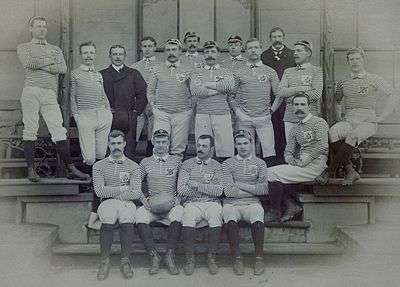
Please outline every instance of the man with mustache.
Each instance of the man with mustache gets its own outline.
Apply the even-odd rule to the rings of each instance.
[[[144,191],[148,196],[145,204],[137,210],[136,217],[136,222],[139,234],[144,244],[147,251],[151,257],[151,267],[148,274],[153,275],[159,273],[161,258],[155,246],[150,223],[156,221],[168,225],[168,240],[165,261],[167,265],[168,271],[171,275],[179,275],[179,270],[175,263],[175,251],[177,242],[180,236],[182,224],[183,208],[180,204],[180,200],[177,196],[177,182],[181,161],[180,157],[168,154],[170,140],[168,132],[164,130],[156,130],[153,135],[152,141],[154,147],[152,156],[143,159],[140,164],[144,189]]]
[[[198,52],[198,47],[200,43],[200,37],[194,32],[189,31],[185,33],[183,41],[186,47],[186,53],[181,56],[181,61],[195,68],[201,68],[204,64],[204,59],[203,55]]]
[[[233,268],[235,275],[244,275],[244,267],[239,244],[239,230],[238,221],[241,220],[251,224],[251,233],[255,248],[255,252],[254,275],[261,275],[265,270],[263,259],[264,231],[264,209],[260,202],[259,196],[265,197],[268,193],[268,188],[267,167],[264,161],[256,157],[252,153],[253,145],[252,143],[253,139],[248,131],[240,130],[234,136],[235,144],[238,154],[228,159],[222,164],[224,191],[226,198],[223,199],[223,218],[227,228],[227,233],[231,249],[231,253],[234,257]]]
[[[136,142],[136,120],[143,112],[147,104],[146,91],[147,85],[140,72],[125,65],[126,53],[125,47],[118,45],[113,45],[109,50],[109,57],[111,61],[111,65],[105,69],[99,71],[102,75],[104,83],[104,88],[110,104],[113,115],[112,129],[117,129],[122,131],[126,134],[127,146],[125,153],[128,158],[133,159],[135,154]]]
[[[271,157],[275,156],[274,141],[274,133],[271,121],[271,115],[275,112],[278,107],[276,99],[271,108],[270,97],[271,91],[276,94],[278,93],[279,80],[275,71],[271,68],[263,64],[260,59],[261,51],[261,45],[257,38],[252,38],[247,41],[245,46],[246,52],[248,58],[245,65],[240,66],[234,73],[236,94],[234,101],[232,103],[234,108],[238,130],[248,130],[254,139],[256,134],[260,141],[262,149],[262,156],[269,166],[271,162]]]
[[[283,204],[287,203],[287,197],[291,194],[288,192],[291,184],[313,181],[317,176],[321,174],[326,167],[326,163],[328,154],[328,132],[329,128],[325,120],[311,113],[311,103],[308,95],[304,93],[299,93],[293,96],[292,101],[294,114],[298,120],[296,125],[290,130],[285,151],[285,160],[288,164],[273,166],[268,169],[269,195],[275,219],[285,221],[291,219],[301,211],[301,207],[294,205],[296,207],[287,208],[287,212],[282,216],[282,212]]]
[[[395,94],[391,86],[386,83],[380,76],[369,73],[365,70],[365,64],[366,56],[362,48],[352,48],[347,51],[346,55],[348,64],[351,70],[351,75],[336,84],[336,89],[335,98],[338,103],[343,102],[344,118],[331,127],[329,132],[331,153],[331,161],[328,169],[326,169],[322,175],[316,178],[317,182],[324,184],[328,183],[329,177],[334,177],[338,168],[344,166],[346,174],[342,184],[345,185],[351,185],[361,177],[354,169],[350,160],[354,149],[362,142],[376,133],[378,126],[377,124],[381,122],[391,113],[398,103],[398,99]],[[378,100],[384,100],[385,104],[384,108],[379,116],[376,115],[376,105]]]
[[[141,60],[133,64],[132,67],[140,72],[148,86],[153,80],[155,66],[162,64],[160,60],[156,58],[155,53],[157,47],[157,43],[155,39],[151,36],[147,36],[141,39],[141,49],[143,57]],[[153,147],[151,142],[153,131],[154,116],[152,111],[154,103],[154,98],[151,98],[151,94],[147,92],[147,100],[148,102],[144,111],[137,119],[137,123],[136,140],[138,142],[141,134],[146,123],[147,126],[147,142],[146,155],[151,156],[153,152]]]
[[[141,172],[138,164],[123,155],[126,144],[125,136],[123,132],[116,130],[112,130],[108,136],[108,145],[110,152],[109,157],[96,162],[93,167],[93,179],[94,189],[97,195],[102,201],[98,209],[98,213],[101,221],[100,236],[100,263],[97,275],[97,280],[104,280],[108,277],[110,269],[110,264],[111,248],[113,241],[113,235],[116,223],[118,222],[120,230],[121,256],[121,262],[120,269],[124,278],[129,279],[133,277],[132,264],[130,254],[130,248],[133,242],[133,237],[136,206],[133,201],[143,199],[144,195],[141,190]]]
[[[195,229],[200,222],[205,223],[209,226],[208,243],[208,252],[207,261],[209,272],[214,275],[218,273],[218,266],[216,262],[216,258],[222,223],[222,208],[219,199],[223,192],[221,164],[212,158],[214,151],[214,138],[209,135],[200,135],[196,143],[197,151],[197,157],[186,160],[182,165],[179,173],[178,182],[178,194],[182,199],[184,209],[184,213],[182,222],[183,226],[182,231],[186,258],[183,270],[186,275],[193,275],[195,266],[194,249],[194,241]]]
[[[28,168],[28,179],[33,182],[39,181],[41,177],[35,172],[34,161],[34,147],[39,127],[39,113],[41,114],[48,128],[52,140],[56,146],[56,150],[62,161],[67,166],[68,172],[67,178],[88,179],[90,176],[78,170],[72,162],[70,157],[69,146],[66,139],[66,130],[63,126],[63,118],[57,100],[59,74],[66,74],[67,68],[61,49],[58,47],[50,44],[46,41],[47,31],[47,20],[43,17],[37,16],[30,19],[29,24],[29,29],[33,39],[29,42],[18,45],[17,50],[17,55],[25,71],[25,79],[21,99],[22,119],[24,126],[23,132],[24,152]]]
[[[192,103],[189,88],[189,84],[192,74],[193,68],[180,61],[180,58],[182,46],[179,40],[175,39],[169,39],[165,45],[165,53],[167,60],[162,64],[157,66],[154,70],[154,76],[152,82],[149,86],[148,91],[150,98],[154,98],[154,105],[153,109],[154,117],[154,130],[162,129],[167,131],[170,135],[171,140],[170,153],[182,157],[187,145],[190,124],[190,120],[192,116]]]
[[[274,27],[269,34],[269,38],[272,43],[270,47],[261,54],[261,59],[264,64],[269,66],[277,72],[277,74],[280,81],[282,77],[285,69],[296,66],[294,58],[294,51],[289,48],[284,44],[285,36],[283,29],[279,27]],[[285,111],[285,105],[280,105],[276,112],[272,116],[272,122],[274,129],[275,146],[276,156],[274,164],[280,164],[284,163],[284,152],[286,143],[285,136],[285,131],[283,119]],[[271,94],[271,105],[277,96],[276,94]]]
[[[233,140],[233,134],[230,110],[227,100],[227,94],[234,89],[234,81],[232,73],[218,64],[219,53],[219,49],[217,45],[214,41],[206,41],[203,46],[205,59],[205,65],[197,70],[191,81],[190,88],[193,95],[198,98],[196,109],[195,124],[195,133],[196,139],[203,134],[207,134],[212,135],[215,139],[215,148],[216,156],[222,161],[228,157],[232,157],[234,153]]]

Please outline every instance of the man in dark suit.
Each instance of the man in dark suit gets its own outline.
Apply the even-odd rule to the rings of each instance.
[[[262,53],[261,58],[262,62],[275,70],[280,81],[284,71],[287,68],[296,66],[294,59],[294,51],[290,49],[283,43],[285,36],[283,29],[279,27],[276,27],[270,30],[269,37],[272,44],[270,47]],[[272,120],[274,131],[275,140],[276,162],[275,164],[284,164],[284,152],[286,144],[283,118],[285,111],[285,106],[283,103],[272,116]],[[272,95],[271,99],[271,103],[275,100],[276,95]]]
[[[104,88],[110,104],[113,115],[112,129],[117,129],[123,131],[126,135],[127,147],[125,152],[127,157],[133,159],[136,147],[136,136],[137,116],[143,112],[147,104],[146,91],[147,85],[140,72],[125,65],[126,51],[124,47],[120,45],[115,45],[110,48],[109,53],[111,64],[108,68],[100,71],[103,77]]]

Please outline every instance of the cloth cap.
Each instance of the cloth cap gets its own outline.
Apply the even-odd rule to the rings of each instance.
[[[169,137],[169,133],[165,130],[163,129],[159,129],[155,131],[154,130],[153,137],[153,138],[156,137],[164,136]]]
[[[209,48],[214,48],[214,47],[218,48],[218,46],[215,41],[206,41],[203,46],[204,49]]]
[[[313,52],[313,48],[312,43],[309,42],[305,40],[299,40],[301,41],[297,41],[294,45],[301,45],[305,47],[307,49],[312,53]]]
[[[186,32],[184,36],[184,42],[185,42],[187,38],[192,37],[197,37],[198,41],[200,41],[200,37],[195,33],[197,32],[193,32],[189,31],[190,32]]]
[[[178,39],[170,38],[172,39],[168,39],[166,42],[166,44],[170,44],[177,45],[181,48],[182,48],[182,44]]]
[[[236,139],[238,137],[242,137],[246,138],[250,141],[251,141],[252,143],[253,139],[250,133],[246,130],[241,130],[237,131],[234,135],[234,139]]]
[[[231,35],[230,37],[229,35],[228,42],[229,43],[243,42],[241,37],[238,35]]]

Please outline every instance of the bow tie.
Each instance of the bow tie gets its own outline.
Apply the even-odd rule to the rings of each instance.
[[[46,45],[46,41],[37,41],[36,44],[41,45]]]
[[[256,68],[257,66],[253,64],[251,64],[248,66],[252,69]]]
[[[206,161],[198,160],[197,159],[197,164],[200,165],[207,165],[207,162]]]
[[[162,162],[166,162],[166,160],[162,158],[158,158],[157,161],[161,163]]]
[[[177,67],[176,64],[172,64],[168,65],[168,68],[176,68]]]
[[[305,67],[300,66],[302,65],[297,65],[299,66],[296,66],[297,70],[305,70]]]
[[[125,162],[121,159],[114,159],[112,160],[109,161],[115,164],[122,164]]]

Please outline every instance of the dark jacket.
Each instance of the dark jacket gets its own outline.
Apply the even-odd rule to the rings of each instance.
[[[280,81],[282,77],[284,70],[287,68],[296,66],[294,58],[294,51],[285,46],[284,47],[282,51],[278,56],[279,60],[276,58],[274,53],[272,49],[272,47],[270,47],[261,54],[261,59],[263,63],[264,64],[269,66],[274,69],[277,73]]]
[[[129,127],[135,120],[137,116],[143,112],[147,104],[147,100],[146,93],[147,85],[140,72],[124,65],[124,66],[120,72],[118,72],[110,65],[109,67],[100,71],[102,75],[103,79],[104,88],[113,112],[113,128],[117,128],[126,132],[131,127]]]

